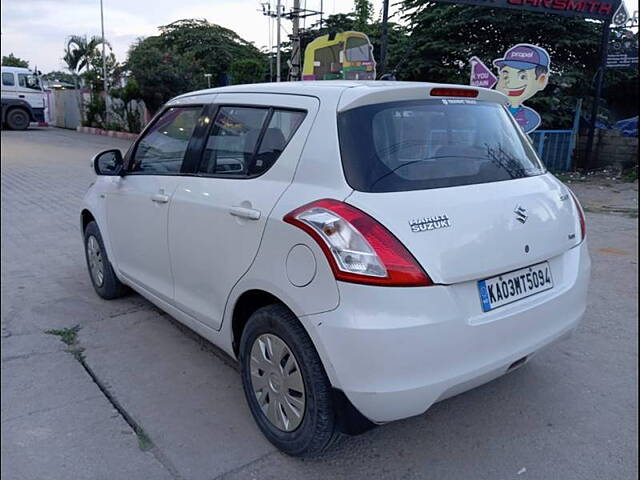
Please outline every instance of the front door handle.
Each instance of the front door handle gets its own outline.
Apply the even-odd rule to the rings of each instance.
[[[239,206],[231,206],[229,213],[233,216],[251,220],[259,220],[262,213],[258,210]]]
[[[159,203],[165,203],[169,202],[169,196],[165,194],[159,193],[158,193],[151,196],[151,200],[154,202]]]

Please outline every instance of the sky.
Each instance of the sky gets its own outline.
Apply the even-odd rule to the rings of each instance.
[[[118,61],[124,62],[129,47],[137,38],[157,34],[157,27],[183,18],[202,18],[233,30],[246,40],[253,42],[259,48],[269,45],[268,20],[260,11],[260,3],[268,0],[103,0],[104,10],[105,36],[112,46]],[[0,50],[2,55],[12,54],[29,61],[32,68],[36,67],[44,73],[54,70],[61,70],[65,67],[62,59],[66,38],[72,34],[100,35],[100,0],[1,0],[1,41]],[[323,0],[325,15],[350,12],[353,5],[353,0]],[[301,4],[309,9],[319,10],[321,0],[301,0]],[[628,9],[632,12],[638,9],[638,0],[625,0]],[[375,16],[379,16],[383,0],[373,0]],[[283,39],[291,31],[290,21],[283,21]],[[294,0],[281,0],[287,11],[292,5]],[[270,0],[273,11],[276,0]],[[392,13],[397,9],[392,6]]]
[[[105,37],[111,44],[118,61],[124,61],[129,47],[137,38],[158,34],[157,27],[184,18],[204,18],[211,22],[233,30],[246,40],[253,42],[259,49],[269,44],[268,21],[261,11],[260,3],[269,0],[103,0],[105,31]],[[44,73],[53,70],[61,70],[64,66],[62,59],[66,38],[73,34],[100,36],[100,0],[1,0],[1,55],[12,54],[29,61],[31,68],[35,66]],[[350,12],[353,4],[352,0],[323,0],[325,15]],[[300,0],[308,9],[319,10],[321,0]],[[291,32],[291,21],[283,21],[282,39],[286,39],[286,35]],[[293,4],[293,0],[281,0],[287,11]],[[382,0],[373,0],[378,13],[381,8]],[[275,10],[276,0],[271,0],[272,10]]]

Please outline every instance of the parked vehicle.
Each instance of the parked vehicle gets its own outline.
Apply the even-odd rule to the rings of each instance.
[[[353,80],[376,80],[376,63],[373,56],[373,48],[366,34],[354,31],[348,31],[339,33],[333,33],[318,37],[308,44],[305,50],[303,68],[303,80],[334,80],[338,79]]]
[[[129,286],[240,361],[245,396],[258,427],[273,444],[290,455],[313,455],[325,449],[338,432],[356,434],[375,425],[421,414],[436,402],[489,381],[525,363],[543,347],[570,334],[584,314],[590,270],[583,211],[569,189],[544,169],[524,134],[504,106],[505,98],[500,92],[470,87],[421,83],[337,81],[242,85],[195,92],[170,100],[124,156],[117,150],[103,151],[91,161],[98,177],[85,196],[81,217],[89,273],[97,294],[107,299],[119,297]]]
[[[45,122],[45,94],[43,90],[37,73],[27,68],[1,66],[1,115],[2,125],[14,130],[24,130],[28,128],[30,122]]]

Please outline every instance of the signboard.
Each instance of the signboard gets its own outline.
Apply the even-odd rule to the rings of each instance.
[[[523,103],[547,86],[550,72],[550,56],[544,48],[529,44],[517,44],[507,50],[502,58],[492,61],[498,72],[498,77],[476,56],[471,57],[469,61],[471,68],[470,84],[477,87],[492,88],[495,84],[495,88],[507,97],[507,107],[525,133],[529,133],[535,130],[541,124],[541,116],[534,110]]]
[[[621,0],[434,0],[438,2],[477,5],[495,8],[507,8],[528,11],[575,16],[586,18],[602,19],[611,18],[618,8]]]
[[[608,50],[606,66],[608,68],[638,68],[638,44],[632,32],[626,32],[623,36],[610,42]]]
[[[623,26],[632,19],[631,17],[624,3],[625,2],[621,2],[619,7],[613,16],[612,21],[615,26]]]
[[[490,89],[497,83],[497,78],[485,64],[477,57],[474,56],[470,58],[469,62],[471,66],[471,70],[470,85]]]

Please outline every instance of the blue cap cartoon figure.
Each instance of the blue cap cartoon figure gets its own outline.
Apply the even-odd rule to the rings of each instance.
[[[527,44],[519,44],[510,48],[502,58],[493,61],[499,72],[498,82],[495,89],[508,96],[508,108],[522,129],[528,134],[539,126],[541,119],[538,113],[532,109],[523,105],[524,101],[532,97],[547,86],[550,67],[550,56],[546,50],[538,46]]]

